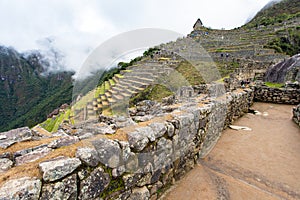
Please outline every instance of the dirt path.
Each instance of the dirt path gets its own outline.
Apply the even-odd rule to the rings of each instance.
[[[235,122],[234,125],[251,127],[252,131],[238,131],[230,129],[225,130],[220,140],[211,153],[204,159],[199,161],[199,164],[169,191],[162,199],[166,200],[205,199],[235,199],[239,200],[244,199],[300,199],[300,128],[290,120],[292,116],[291,111],[293,106],[261,103],[255,103],[254,109],[260,111],[263,115],[259,115],[248,114]]]

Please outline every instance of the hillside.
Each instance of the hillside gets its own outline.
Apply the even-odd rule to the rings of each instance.
[[[262,70],[288,57],[300,53],[300,5],[298,0],[285,0],[278,3],[268,5],[258,13],[250,22],[239,28],[231,30],[214,30],[201,25],[197,27],[184,39],[171,42],[166,45],[161,45],[145,53],[143,57],[135,59],[130,63],[120,63],[120,67],[109,71],[99,79],[100,72],[80,83],[75,83],[74,95],[88,94],[77,103],[72,112],[68,111],[59,117],[55,116],[42,124],[50,131],[55,131],[64,120],[72,118],[74,114],[81,119],[88,119],[88,113],[93,116],[108,110],[111,114],[111,106],[120,101],[130,101],[131,106],[139,101],[147,99],[160,101],[173,92],[162,86],[155,84],[157,70],[168,65],[184,76],[190,85],[197,85],[204,82],[199,71],[180,58],[173,59],[171,53],[162,51],[163,48],[176,51],[185,46],[191,45],[189,39],[191,39],[203,47],[217,66],[220,76],[224,78],[238,69],[256,68]],[[1,118],[0,131],[26,125],[32,126],[46,119],[46,115],[63,103],[70,102],[72,93],[71,78],[72,73],[63,72],[46,76],[41,75],[45,70],[45,66],[39,62],[39,53],[26,56],[22,55],[10,48],[1,47],[1,79],[1,90],[0,97],[2,102],[0,120]],[[98,83],[98,88],[92,89]]]
[[[69,111],[59,114],[41,125],[49,131],[56,131],[61,123],[70,117],[71,122],[78,121],[83,121],[94,118],[101,113],[105,115],[119,114],[124,112],[122,104],[133,107],[140,101],[145,100],[152,100],[161,101],[166,97],[174,94],[175,89],[165,84],[161,84],[161,77],[170,84],[185,85],[185,84],[195,86],[204,83],[208,83],[210,78],[216,80],[219,78],[206,77],[210,72],[205,69],[205,65],[217,65],[218,73],[213,72],[216,77],[225,78],[234,72],[248,72],[256,73],[255,79],[261,79],[264,73],[268,67],[283,60],[299,52],[300,44],[300,16],[297,14],[300,8],[299,1],[290,0],[271,5],[261,11],[247,24],[242,27],[231,30],[214,30],[198,24],[188,36],[169,43],[160,45],[154,48],[150,48],[143,56],[133,60],[131,63],[120,63],[119,68],[109,71],[100,79],[98,87],[92,90],[78,101],[73,108],[72,115]],[[278,21],[262,25],[261,22],[268,17],[272,19],[284,15],[291,16]],[[186,62],[184,57],[193,57],[195,62],[204,66],[196,67]],[[204,48],[205,52],[200,52],[196,49],[188,49],[194,45],[200,45]],[[88,78],[91,80],[85,80],[84,85],[96,85],[94,78]],[[80,87],[76,86],[77,90],[81,91]],[[178,72],[181,77],[174,75]],[[187,82],[183,83],[182,78]],[[174,57],[174,53],[179,56]],[[282,8],[281,12],[277,11]]]
[[[295,18],[300,16],[300,1],[296,0],[282,0],[282,1],[275,3],[277,2],[272,2],[256,14],[256,15],[250,22],[245,25],[247,27],[264,25],[265,26],[278,23],[283,23],[283,22],[291,19],[295,19]]]
[[[296,0],[284,0],[279,2],[272,2],[259,12],[257,14],[251,21],[244,26],[246,28],[254,28],[254,27],[258,29],[263,28],[269,26],[277,26],[277,27],[281,26],[284,28],[281,30],[274,29],[275,35],[276,37],[265,46],[271,48],[280,53],[285,53],[292,56],[300,52],[300,32],[299,34],[300,25],[291,27],[287,26],[288,23],[293,21],[295,22],[299,22],[300,16],[300,1]]]
[[[209,180],[209,184],[190,181],[188,188],[196,187],[202,191],[189,191],[185,189],[181,193],[192,193],[199,197],[199,192],[211,192],[207,185],[212,186],[216,196],[204,195],[210,199],[238,199],[249,196],[258,199],[263,199],[257,192],[283,199],[300,199],[299,182],[294,178],[300,162],[297,156],[297,149],[291,141],[299,142],[298,126],[293,123],[291,117],[292,106],[285,105],[278,107],[272,104],[291,104],[295,105],[300,104],[300,91],[298,82],[279,88],[285,84],[272,84],[272,88],[262,81],[269,69],[271,81],[277,81],[281,78],[292,81],[299,80],[299,46],[298,40],[300,21],[300,16],[296,16],[279,22],[262,25],[250,24],[231,30],[215,30],[204,26],[199,18],[195,24],[191,33],[176,40],[149,48],[143,55],[132,60],[128,63],[120,62],[117,67],[104,71],[91,72],[92,75],[83,80],[75,80],[72,88],[72,73],[64,72],[49,74],[41,56],[38,52],[27,55],[21,54],[11,48],[1,47],[0,56],[1,108],[4,128],[26,125],[32,126],[43,121],[32,128],[24,127],[0,133],[0,199],[160,199],[164,193],[196,166],[203,166],[206,173],[200,180]],[[225,146],[215,158],[212,150],[217,149],[218,140],[225,137],[224,130],[233,129]],[[81,69],[91,65],[90,59],[101,58],[98,51],[93,51]],[[293,109],[293,120],[298,124],[300,120],[300,110],[299,106]],[[261,12],[269,13],[277,4],[270,5]],[[223,152],[229,146],[235,148],[228,155]],[[224,162],[218,158],[236,160],[230,164]],[[261,156],[264,151],[271,152],[266,163],[266,156]],[[255,187],[253,194],[248,192],[249,185]],[[259,15],[253,19],[260,21],[265,15]],[[271,164],[263,168],[256,163]],[[73,90],[71,106],[61,104],[70,102]],[[265,103],[254,105],[258,100]],[[282,144],[282,137],[288,143]],[[282,174],[281,178],[278,182],[278,174]],[[242,164],[233,167],[232,163]],[[295,51],[298,55],[290,57]],[[268,140],[276,143],[267,144]],[[274,139],[280,132],[281,136]],[[286,167],[291,164],[296,167]],[[175,194],[175,199],[181,198]]]
[[[62,72],[53,74],[43,75],[43,73],[47,70],[45,66],[42,65],[40,61],[41,57],[38,53],[33,53],[25,57],[12,48],[1,46],[0,49],[0,102],[0,131],[3,131],[22,126],[32,126],[46,119],[47,114],[62,104],[71,101],[72,83],[72,77],[73,73],[69,72]]]

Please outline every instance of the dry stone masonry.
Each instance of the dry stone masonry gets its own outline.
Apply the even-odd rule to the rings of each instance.
[[[59,138],[48,143],[20,151],[14,154],[10,151],[2,155],[1,170],[8,172],[14,169],[18,162],[19,167],[27,163],[37,163],[40,176],[12,177],[2,183],[0,190],[0,199],[97,199],[101,198],[106,199],[156,199],[160,191],[169,186],[176,180],[180,179],[185,173],[193,168],[197,159],[206,155],[216,143],[224,128],[237,118],[247,112],[253,101],[253,91],[249,89],[235,91],[219,96],[198,98],[193,102],[182,103],[173,109],[167,109],[155,116],[149,121],[134,123],[130,126],[116,129],[115,139],[108,137],[112,134],[103,135],[103,132],[91,134],[81,140],[79,136],[69,135],[70,142],[66,142],[66,131],[60,130],[54,136]],[[39,161],[41,155],[46,156],[62,149],[67,150],[78,143],[88,144],[76,147],[75,157],[59,156]],[[14,130],[0,134],[5,140],[14,134],[16,142],[33,134],[30,129],[25,128],[18,130]],[[30,157],[29,160],[17,161],[20,155]],[[86,129],[78,130],[81,135],[86,135]],[[107,121],[115,121],[107,117]],[[119,133],[126,137],[118,137]],[[41,154],[34,155],[37,150]],[[6,145],[7,150],[11,149]]]
[[[293,119],[296,124],[300,126],[300,103],[299,105],[293,108]]]
[[[261,48],[265,43],[274,39],[274,27],[266,27],[264,37],[257,37],[253,34],[256,30],[217,31],[204,28],[200,19],[195,23],[194,30],[188,37],[160,46],[160,50],[154,58],[144,63],[138,63],[143,67],[133,66],[129,67],[126,72],[116,75],[104,84],[104,93],[95,98],[84,107],[75,109],[76,120],[85,122],[76,126],[61,126],[57,132],[50,133],[40,128],[32,130],[26,127],[0,133],[0,199],[8,200],[13,199],[78,199],[82,200],[99,199],[118,199],[123,200],[157,199],[160,193],[182,177],[187,172],[193,168],[197,160],[207,155],[219,139],[223,130],[235,120],[247,113],[254,100],[277,103],[300,104],[300,92],[299,89],[281,89],[258,86],[247,88],[241,88],[240,81],[247,79],[260,79],[267,66],[279,59],[287,58],[282,54],[276,54],[273,50]],[[150,101],[142,101],[129,110],[130,117],[119,116],[109,117],[102,115],[98,118],[94,113],[101,112],[110,107],[117,112],[123,101],[128,101],[132,95],[144,90],[148,86],[155,83],[157,77],[168,77],[185,57],[193,61],[199,59],[197,52],[187,51],[187,47],[192,45],[191,41],[196,41],[208,51],[209,56],[200,58],[204,61],[201,66],[209,66],[212,62],[211,57],[217,62],[224,64],[226,69],[228,63],[235,63],[240,65],[233,75],[225,80],[226,84],[208,84],[192,87],[182,87],[178,94],[167,98],[160,104]],[[300,125],[300,105],[293,109],[293,120]],[[210,72],[202,74],[207,84],[217,80],[210,75],[218,75]],[[167,46],[174,54],[164,52]],[[182,58],[175,57],[179,51]],[[295,25],[290,22],[287,26]],[[57,114],[58,110],[52,116]]]
[[[300,103],[300,89],[284,88],[272,88],[265,86],[255,86],[255,90],[254,88],[255,94],[255,100],[258,101],[275,103],[284,104],[289,104],[296,105]]]

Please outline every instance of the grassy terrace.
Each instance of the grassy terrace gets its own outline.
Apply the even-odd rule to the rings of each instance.
[[[272,88],[280,88],[284,87],[284,84],[283,83],[279,83],[265,82],[265,85]]]
[[[50,132],[54,132],[58,130],[59,126],[66,120],[70,120],[71,110],[69,107],[68,109],[66,109],[64,113],[61,113],[55,117],[51,118],[49,118],[44,122],[40,124],[44,129]]]

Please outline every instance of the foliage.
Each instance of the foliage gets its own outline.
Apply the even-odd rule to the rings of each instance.
[[[266,26],[284,22],[292,19],[299,18],[300,16],[300,1],[298,0],[284,0],[280,2],[263,9],[259,12],[257,14],[250,22],[245,25],[245,26],[250,27],[256,27],[262,25]]]
[[[288,55],[292,56],[296,54],[300,53],[300,31],[298,28],[294,28],[294,29],[291,28],[286,31],[285,35],[281,35],[283,34],[281,32],[277,32],[277,37],[266,45],[265,47],[274,49],[276,52],[281,53],[285,53]]]
[[[285,85],[283,83],[279,83],[265,82],[265,85],[272,88],[281,88]]]
[[[114,178],[112,175],[112,169],[111,169],[107,167],[103,166],[104,171],[109,174],[109,176],[111,179],[109,184],[105,190],[101,193],[100,197],[101,199],[105,199],[110,198],[110,196],[119,191],[123,191],[125,188],[125,184],[121,176]]]
[[[4,131],[23,126],[27,126],[31,127],[45,120],[47,115],[55,109],[64,103],[68,103],[71,101],[72,89],[72,72],[66,72],[48,73],[48,75],[41,75],[46,70],[36,60],[36,56],[33,54],[25,58],[15,50],[4,47],[1,47],[0,51],[6,48],[7,54],[0,54],[0,66],[1,76],[6,77],[0,81],[0,131]]]
[[[153,47],[155,48],[150,48],[142,54],[144,55],[142,56],[146,57],[151,56],[152,57],[154,53],[155,53],[160,50],[159,49],[158,47]]]

